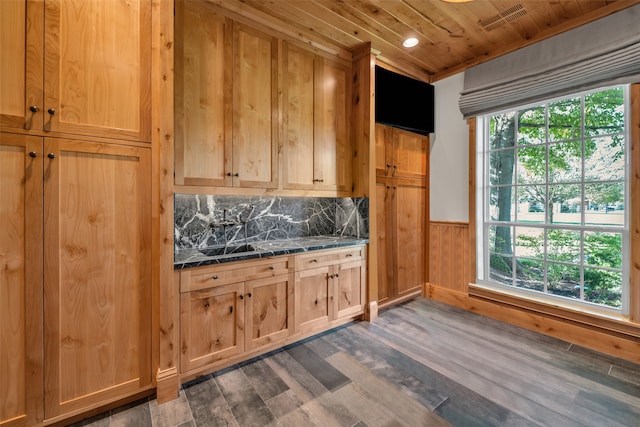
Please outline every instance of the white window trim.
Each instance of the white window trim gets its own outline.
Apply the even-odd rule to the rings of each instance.
[[[630,233],[629,229],[631,205],[630,200],[630,182],[631,166],[630,162],[631,142],[630,128],[631,118],[630,85],[615,85],[577,93],[530,104],[494,112],[478,117],[476,121],[476,166],[476,204],[476,282],[476,286],[532,300],[592,313],[599,315],[619,315],[628,316],[630,312],[630,255]],[[622,305],[619,309],[601,304],[591,303],[567,297],[495,283],[485,279],[489,271],[489,261],[485,254],[484,250],[489,247],[488,237],[485,232],[485,218],[489,218],[489,206],[487,202],[489,196],[488,137],[488,120],[489,116],[551,103],[557,100],[581,96],[619,86],[623,87],[625,103],[625,156],[624,160],[625,168],[625,194],[624,227],[616,228],[617,232],[622,231],[622,249],[624,254],[621,271],[622,279],[621,289]],[[594,232],[599,230],[593,227]]]

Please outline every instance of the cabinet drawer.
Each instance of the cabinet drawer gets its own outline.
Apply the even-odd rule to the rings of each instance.
[[[364,246],[356,246],[342,249],[334,249],[322,251],[316,251],[296,256],[295,261],[295,266],[296,270],[302,270],[337,264],[344,262],[362,260],[364,255]]]
[[[289,257],[276,257],[264,259],[251,260],[184,270],[180,272],[180,291],[185,292],[246,281],[247,280],[256,279],[288,273],[290,268],[290,261]]]

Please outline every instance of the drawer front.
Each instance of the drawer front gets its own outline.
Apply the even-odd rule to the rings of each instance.
[[[251,260],[198,268],[182,270],[180,274],[180,292],[188,292],[223,285],[242,282],[248,280],[284,274],[288,273],[291,265],[289,257],[276,257],[264,259]]]
[[[362,246],[328,250],[322,251],[316,251],[296,256],[295,263],[296,271],[325,266],[339,264],[338,263],[362,260],[364,256],[364,247]]]

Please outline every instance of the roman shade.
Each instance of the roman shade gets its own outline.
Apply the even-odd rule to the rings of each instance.
[[[554,98],[589,89],[616,84],[640,82],[640,4],[609,16],[476,66],[465,71],[463,89],[459,102],[460,110],[465,118]]]

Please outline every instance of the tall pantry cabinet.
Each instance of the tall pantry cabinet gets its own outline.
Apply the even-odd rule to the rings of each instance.
[[[151,343],[151,170],[150,123],[151,1],[7,0],[0,2],[0,221],[0,396],[0,426],[26,425],[60,419],[152,388]]]
[[[382,307],[422,294],[427,278],[428,192],[427,186],[429,157],[429,137],[376,123],[376,186],[378,265],[378,305]]]

